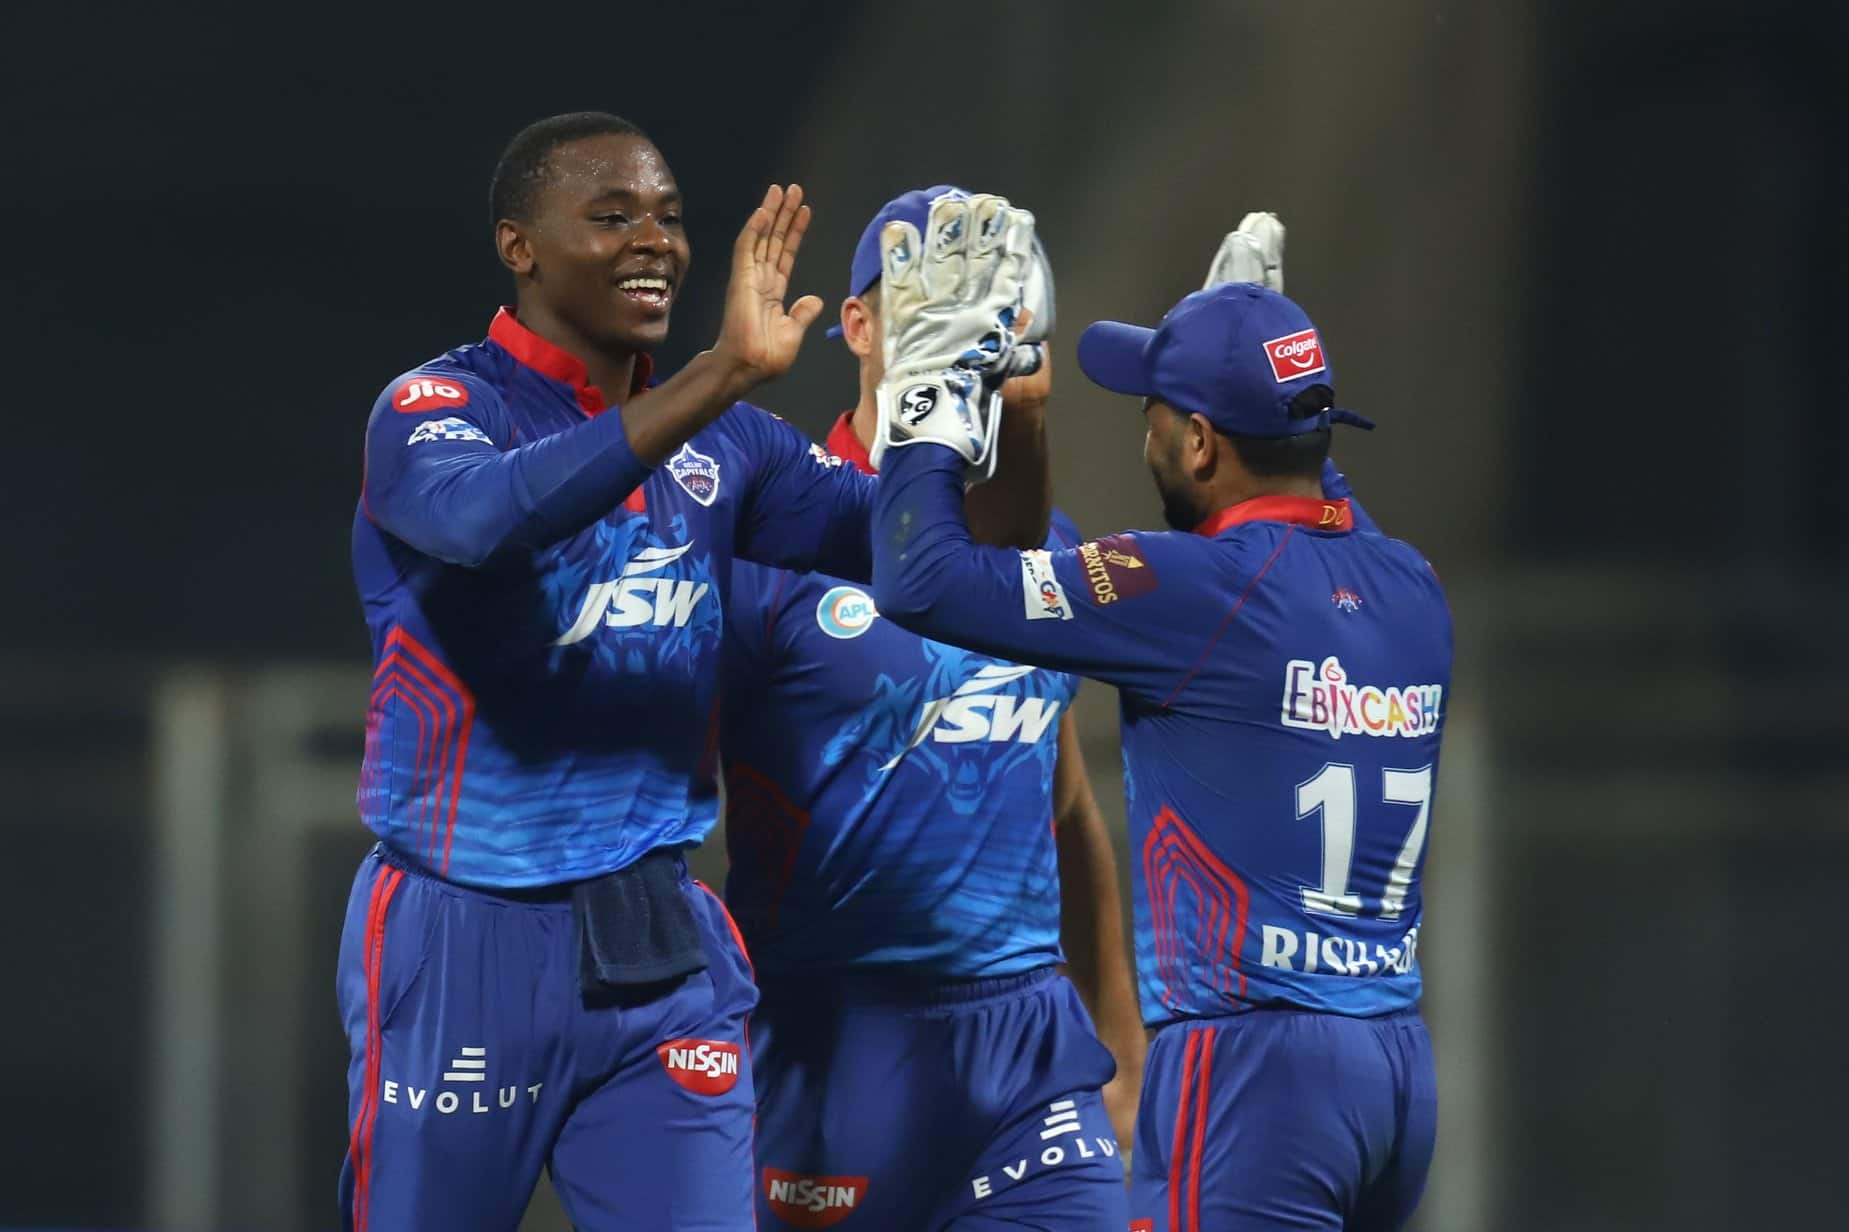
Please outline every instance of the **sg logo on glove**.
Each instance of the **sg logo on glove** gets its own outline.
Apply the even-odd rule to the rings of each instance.
[[[915,385],[905,390],[901,396],[899,418],[908,428],[915,428],[927,418],[937,405],[940,390],[934,385]]]

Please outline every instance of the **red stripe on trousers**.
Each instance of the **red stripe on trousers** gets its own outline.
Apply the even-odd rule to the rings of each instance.
[[[1182,1232],[1181,1219],[1181,1196],[1184,1155],[1188,1144],[1187,1129],[1190,1100],[1193,1090],[1193,1078],[1200,1039],[1200,1032],[1189,1032],[1184,1051],[1184,1061],[1179,1102],[1171,1156],[1169,1180],[1169,1232]]]
[[[373,1043],[369,1016],[365,1048],[361,1098],[350,1135],[349,1154],[354,1173],[355,1185],[353,1204],[353,1222],[356,1230],[360,1222],[361,1133],[373,1092],[369,1076],[371,1072]],[[372,938],[376,925],[381,889],[388,866],[382,866],[380,874],[376,874],[370,893],[366,925],[362,935],[362,963],[364,977],[369,990],[372,984],[371,973]]]
[[[1214,1045],[1217,1028],[1208,1028],[1199,1032],[1202,1042],[1198,1073],[1192,1148],[1193,1156],[1189,1171],[1189,1197],[1188,1202],[1190,1226],[1198,1232],[1200,1228],[1200,1184],[1205,1126],[1209,1112],[1210,1084]]]
[[[355,1232],[365,1232],[369,1214],[370,1181],[372,1172],[372,1137],[378,1111],[377,1091],[382,1057],[382,1045],[378,991],[382,966],[386,920],[389,904],[404,876],[402,870],[387,866],[375,883],[366,939],[366,973],[368,989],[368,1034],[366,1058],[366,1087],[359,1119],[354,1130],[359,1150],[355,1157]]]
[[[741,932],[721,896],[699,879],[694,879],[693,884],[706,893],[719,907],[735,942],[746,961],[748,969],[755,981],[755,968]],[[743,1047],[747,1064],[751,1064],[750,1017],[747,1013],[744,1024]],[[752,1141],[757,1142],[758,1115],[754,1106],[752,1120]],[[755,1200],[752,1209],[754,1230],[760,1227]]]
[[[735,920],[721,897],[702,881],[695,879],[693,883],[707,894],[719,907],[732,936],[747,964],[748,969],[755,981],[755,967],[742,934]]]

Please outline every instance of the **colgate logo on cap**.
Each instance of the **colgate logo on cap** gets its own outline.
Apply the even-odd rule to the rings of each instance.
[[[1276,379],[1280,383],[1322,371],[1326,368],[1319,337],[1313,327],[1288,335],[1267,341],[1263,345]]]

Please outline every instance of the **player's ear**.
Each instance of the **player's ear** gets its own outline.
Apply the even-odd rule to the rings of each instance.
[[[495,232],[495,243],[497,254],[503,265],[516,275],[527,275],[532,271],[535,262],[530,243],[523,229],[512,220],[504,219],[497,222]]]
[[[1210,422],[1199,413],[1189,414],[1184,429],[1182,457],[1185,468],[1196,478],[1205,478],[1212,475],[1219,461],[1218,454],[1221,443],[1217,433]]]
[[[872,306],[860,297],[852,295],[843,301],[840,311],[840,318],[843,338],[851,351],[858,357],[865,358],[871,355],[879,344],[879,324]]]

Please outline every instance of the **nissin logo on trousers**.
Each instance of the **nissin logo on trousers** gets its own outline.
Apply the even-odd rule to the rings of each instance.
[[[674,1039],[657,1046],[657,1054],[669,1077],[685,1089],[699,1095],[719,1095],[730,1091],[736,1083],[740,1072],[740,1049],[736,1043],[691,1039]]]
[[[831,1226],[845,1219],[865,1196],[869,1186],[869,1178],[864,1176],[814,1176],[765,1167],[763,1171],[766,1197],[771,1208],[781,1221],[802,1229],[817,1229]]]
[[[577,643],[590,635],[600,624],[611,628],[666,627],[684,628],[709,587],[706,582],[639,576],[664,569],[682,557],[693,545],[689,544],[674,548],[658,547],[644,548],[624,566],[620,578],[592,584],[570,629],[553,644],[559,646]]]

